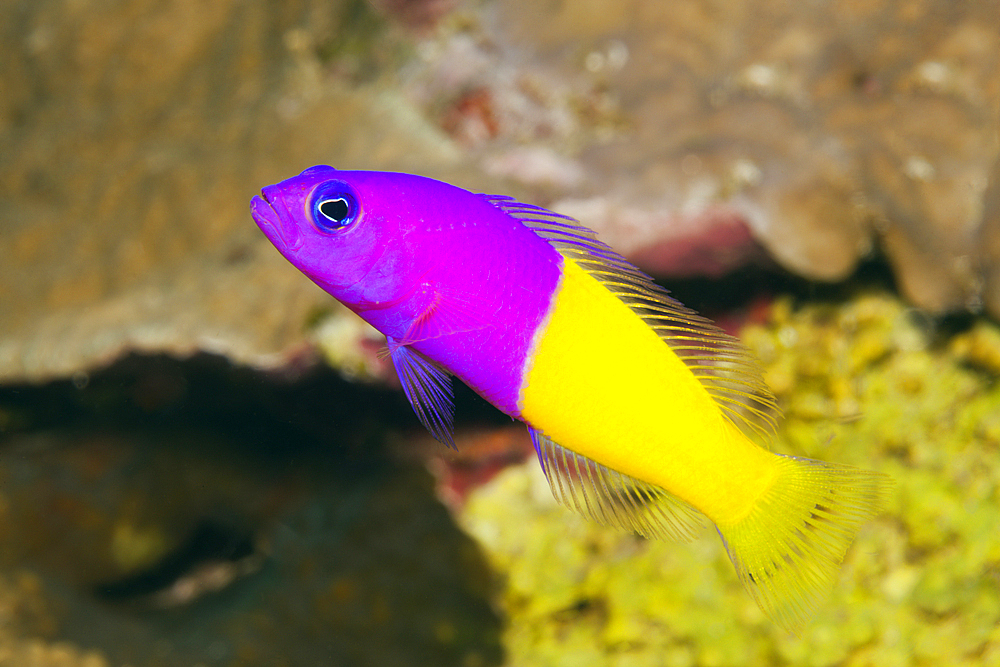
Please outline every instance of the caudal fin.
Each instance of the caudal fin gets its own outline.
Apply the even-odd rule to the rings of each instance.
[[[861,524],[878,514],[884,504],[891,479],[883,474],[808,459],[780,456],[781,472],[773,486],[758,500],[750,513],[736,524],[718,527],[731,559],[744,586],[763,610],[775,623],[796,634],[832,587],[842,561]]]

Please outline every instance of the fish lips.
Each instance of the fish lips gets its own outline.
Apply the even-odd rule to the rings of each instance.
[[[304,239],[298,225],[292,218],[278,196],[279,185],[265,187],[259,196],[255,196],[251,201],[251,214],[259,228],[271,242],[275,246],[284,253],[295,253],[301,248]]]

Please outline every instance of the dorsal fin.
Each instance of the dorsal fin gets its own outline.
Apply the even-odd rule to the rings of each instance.
[[[739,340],[725,333],[711,322],[672,298],[667,291],[606,244],[599,241],[595,232],[581,225],[574,219],[506,196],[482,195],[484,199],[522,223],[548,242],[563,256],[574,261],[628,306],[652,328],[699,380],[728,419],[745,433],[769,440],[775,431],[780,412],[774,397],[762,377],[759,363]]]

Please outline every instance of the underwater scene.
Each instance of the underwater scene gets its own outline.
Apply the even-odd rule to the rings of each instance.
[[[1000,21],[1000,1],[561,0],[216,0],[15,0],[0,7],[4,71],[0,107],[0,667],[601,666],[723,667],[1000,665]]]

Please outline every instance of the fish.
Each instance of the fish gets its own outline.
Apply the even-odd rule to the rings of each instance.
[[[502,412],[526,424],[540,464],[557,501],[591,519],[651,538],[688,540],[709,522],[718,531],[741,582],[769,619],[796,635],[832,589],[846,552],[862,525],[882,511],[891,481],[882,473],[769,451],[781,413],[757,360],[740,341],[684,305],[575,219],[507,196],[477,194],[437,180],[407,173],[339,170],[319,164],[263,190],[251,200],[251,215],[265,236],[295,268],[385,335],[388,352],[415,415],[436,439],[454,449],[453,378],[459,379]]]

